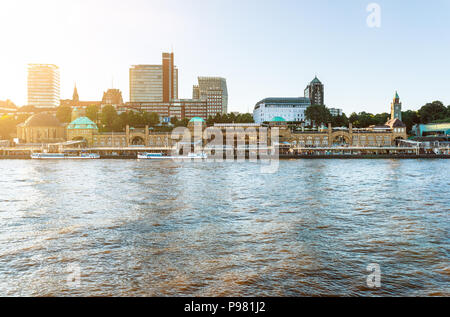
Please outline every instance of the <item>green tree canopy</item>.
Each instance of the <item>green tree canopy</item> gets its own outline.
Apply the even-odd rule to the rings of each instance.
[[[18,124],[14,117],[10,116],[3,116],[5,117],[0,117],[0,140],[7,140],[11,139],[11,135],[16,131],[16,125]]]
[[[159,113],[151,112],[153,113],[146,112],[144,113],[143,114],[143,118],[144,124],[154,127],[160,123],[160,118],[158,114]]]
[[[331,118],[331,122],[333,127],[347,127],[349,124],[349,120],[345,114],[344,112],[342,115],[338,116],[332,116]]]
[[[407,130],[408,132],[412,130],[412,127],[416,124],[420,123],[420,119],[417,111],[407,110],[409,111],[402,112],[402,119],[403,123],[407,126]]]
[[[61,106],[57,108],[56,116],[61,123],[69,123],[71,122],[72,112],[72,108],[69,106]]]
[[[108,106],[103,107],[101,114],[101,122],[103,126],[103,131],[108,131],[106,132],[113,131],[114,122],[115,123],[117,123],[116,120],[118,116],[116,109],[111,105],[106,105]]]
[[[237,114],[232,113],[228,114],[216,114],[214,117],[210,116],[207,118],[206,123],[208,126],[212,126],[216,123],[254,123],[253,115],[249,113],[241,114]]]
[[[418,111],[420,119],[420,122],[425,124],[430,123],[436,120],[441,120],[446,118],[447,116],[447,109],[443,104],[441,101],[435,101],[431,103],[428,103],[425,105]]]
[[[94,122],[98,122],[99,116],[99,107],[95,105],[89,105],[86,109],[86,116],[91,120]]]
[[[323,105],[312,105],[306,109],[305,114],[306,119],[309,120],[316,125],[327,124],[331,121],[331,114],[329,110]]]

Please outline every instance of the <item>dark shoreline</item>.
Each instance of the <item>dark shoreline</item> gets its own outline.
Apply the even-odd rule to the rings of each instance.
[[[369,159],[450,159],[450,155],[381,155],[279,155],[280,160],[284,160],[305,159],[309,160],[316,159],[337,159],[346,160]],[[100,160],[101,159],[106,160],[137,160],[136,156],[101,156]],[[31,158],[26,155],[12,155],[8,156],[0,156],[0,160],[30,160]]]

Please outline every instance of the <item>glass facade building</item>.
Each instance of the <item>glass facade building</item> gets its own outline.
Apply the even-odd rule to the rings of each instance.
[[[130,93],[130,102],[169,102],[178,99],[178,69],[174,65],[174,58],[173,53],[163,53],[163,65],[133,65],[130,69],[129,77]]]
[[[219,77],[198,77],[198,86],[193,86],[193,98],[195,99],[208,100],[208,116],[214,117],[217,114],[226,114],[228,111],[228,93],[226,79]]]

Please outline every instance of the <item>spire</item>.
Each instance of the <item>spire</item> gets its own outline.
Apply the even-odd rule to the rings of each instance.
[[[73,95],[72,101],[75,103],[78,103],[79,101],[79,96],[77,90],[76,83],[75,85]]]
[[[396,92],[395,98],[397,99],[400,99],[397,91]]]

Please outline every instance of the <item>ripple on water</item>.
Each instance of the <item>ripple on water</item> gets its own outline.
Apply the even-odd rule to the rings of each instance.
[[[171,296],[298,296],[305,295],[328,296],[332,295],[449,296],[448,281],[450,274],[448,263],[449,237],[449,170],[447,161],[378,160],[374,161],[308,160],[282,161],[276,175],[260,174],[260,165],[251,163],[173,164],[166,162],[105,161],[93,162],[58,162],[4,161],[6,173],[0,182],[4,188],[1,199],[0,250],[0,293],[9,295],[73,296]],[[366,286],[367,266],[370,262],[380,264],[382,271],[382,288],[377,291]],[[67,269],[76,264],[80,267],[82,287],[73,289],[67,286]]]

